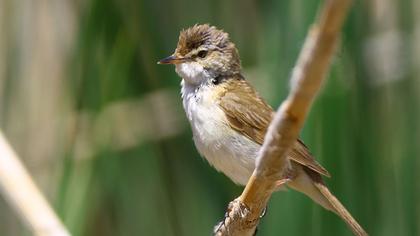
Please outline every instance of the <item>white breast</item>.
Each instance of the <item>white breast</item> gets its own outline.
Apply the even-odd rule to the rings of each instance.
[[[258,144],[254,142],[230,128],[227,122],[226,117],[221,109],[212,98],[212,88],[209,86],[197,86],[189,84],[183,80],[181,84],[182,88],[183,105],[192,128],[194,141],[199,153],[207,159],[210,164],[233,180],[237,184],[245,185],[254,170],[256,157],[260,148]]]

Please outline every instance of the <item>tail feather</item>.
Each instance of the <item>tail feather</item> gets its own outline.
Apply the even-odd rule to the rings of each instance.
[[[325,185],[325,184],[317,182],[313,182],[315,186],[319,191],[327,200],[331,205],[334,210],[334,212],[342,218],[347,224],[356,236],[366,236],[368,235],[364,230],[352,216],[336,197],[333,195]]]
[[[288,183],[288,186],[307,195],[308,196],[326,209],[331,211],[335,213],[343,219],[355,235],[360,236],[366,236],[368,235],[364,230],[340,202],[329,190],[324,183],[321,176],[317,173],[310,169],[302,166],[297,175],[293,180]]]

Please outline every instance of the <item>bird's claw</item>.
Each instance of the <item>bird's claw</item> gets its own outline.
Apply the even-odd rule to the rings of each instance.
[[[219,232],[222,227],[225,226],[226,222],[226,219],[229,218],[229,215],[233,208],[233,202],[238,201],[239,201],[239,198],[236,199],[229,203],[223,219],[216,225],[214,232],[215,233]]]

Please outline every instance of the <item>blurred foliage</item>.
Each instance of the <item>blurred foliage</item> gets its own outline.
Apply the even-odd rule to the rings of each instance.
[[[1,37],[0,47],[8,59],[0,68],[1,124],[33,173],[45,172],[50,174],[46,183],[35,175],[73,235],[208,235],[217,221],[221,219],[228,202],[241,193],[241,189],[208,165],[196,152],[178,92],[180,81],[172,66],[155,65],[158,60],[172,53],[176,46],[179,31],[196,23],[209,23],[227,31],[239,49],[245,75],[274,108],[278,106],[288,92],[288,78],[309,28],[316,16],[320,1],[259,1],[125,0],[87,0],[48,8],[53,17],[46,19],[50,24],[64,13],[71,15],[73,20],[63,24],[75,25],[64,29],[71,31],[68,49],[59,56],[62,69],[59,80],[62,84],[58,92],[50,84],[34,88],[40,94],[50,94],[60,108],[52,111],[42,102],[31,107],[18,108],[23,102],[13,97],[33,90],[30,84],[19,86],[25,75],[20,69],[25,66],[25,48],[20,43],[25,37],[25,22],[31,21],[32,11],[21,11],[23,1],[0,3],[3,30],[12,34]],[[322,165],[328,169],[334,178],[325,180],[331,189],[371,235],[420,235],[420,185],[416,182],[419,178],[420,130],[420,83],[418,78],[420,65],[420,4],[415,0],[356,1],[344,29],[342,41],[324,89],[315,103],[301,136]],[[289,191],[274,194],[257,235],[352,235],[343,222],[333,214],[322,209],[300,193]],[[47,142],[42,131],[28,137],[26,129],[15,129],[10,124],[26,121],[39,114],[47,114],[40,121],[56,124],[46,127],[59,135],[55,142]],[[22,227],[13,216],[5,203],[0,201],[0,235],[19,235]],[[50,158],[56,164],[43,166],[43,162],[32,162],[32,150],[54,144],[59,150]],[[22,144],[22,135],[28,139],[39,139],[44,146]],[[54,65],[49,67],[39,73],[48,75]],[[31,52],[40,54],[42,64],[44,51]],[[19,23],[20,14],[28,15]],[[42,15],[45,9],[37,8]]]

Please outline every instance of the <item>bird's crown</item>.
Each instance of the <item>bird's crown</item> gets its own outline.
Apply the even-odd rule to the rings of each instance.
[[[230,46],[235,46],[230,42],[229,35],[221,30],[218,30],[216,27],[205,24],[199,25],[197,24],[193,26],[180,32],[178,44],[177,49],[177,53],[182,54],[180,55],[185,55],[193,50],[198,48],[201,46],[205,46],[213,49],[218,48],[216,49],[222,50]]]
[[[211,74],[219,75],[224,74],[238,74],[241,68],[240,63],[239,54],[234,44],[229,40],[229,35],[225,32],[207,24],[197,25],[197,24],[180,32],[178,44],[174,54],[175,58],[182,58],[180,62],[188,62],[197,63]]]

